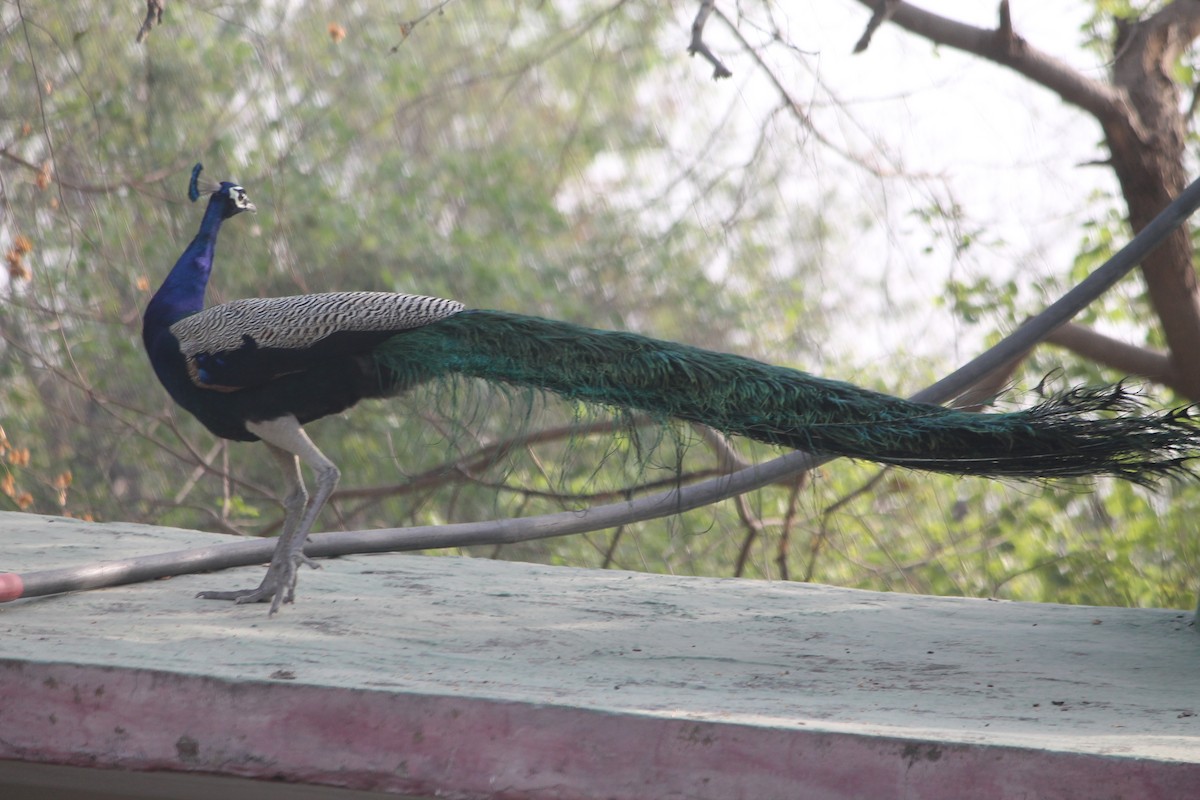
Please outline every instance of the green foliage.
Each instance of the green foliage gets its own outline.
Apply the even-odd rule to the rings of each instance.
[[[141,47],[105,5],[81,1],[5,10],[8,39],[0,82],[7,101],[0,127],[4,204],[0,242],[9,251],[20,238],[31,245],[0,279],[0,422],[20,436],[30,462],[5,466],[14,490],[4,501],[37,511],[270,533],[278,523],[274,466],[255,448],[216,442],[155,386],[140,344],[140,310],[194,231],[202,209],[183,200],[189,168],[199,159],[212,179],[234,178],[246,185],[261,212],[225,227],[210,299],[354,288],[421,292],[607,327],[638,329],[701,344],[797,355],[793,321],[807,308],[804,261],[783,277],[766,271],[786,250],[801,251],[816,225],[756,198],[743,203],[753,223],[716,241],[692,216],[659,213],[653,194],[672,179],[676,190],[725,192],[702,164],[682,183],[668,173],[670,111],[655,86],[687,59],[664,60],[660,35],[671,16],[646,6],[577,3],[514,9],[503,3],[464,3],[402,32],[406,17],[384,2],[177,6]],[[357,527],[433,522],[574,507],[632,492],[640,482],[677,480],[673,437],[570,436],[460,469],[480,447],[546,426],[586,424],[571,406],[539,403],[536,415],[516,420],[504,399],[486,395],[462,415],[444,416],[422,395],[398,406],[373,405],[315,428],[323,448],[346,468],[346,490],[325,524]],[[615,177],[589,173],[614,162],[640,165]],[[64,503],[54,480],[69,472],[73,483]],[[719,276],[708,267],[715,262],[736,265]]]
[[[1026,486],[975,494],[989,513],[987,529],[1004,532],[1003,542],[980,551],[980,564],[963,572],[987,577],[972,593],[1056,602],[1192,608],[1200,547],[1188,510],[1200,501],[1200,491],[1192,480],[1162,486],[1156,493],[1111,480],[1070,491],[1056,484],[1030,491]],[[1115,198],[1099,196],[1092,199],[1097,212],[1083,227],[1077,255],[1069,273],[1036,282],[1009,281],[997,287],[987,277],[949,286],[950,306],[965,321],[1007,331],[1076,284],[1111,257],[1132,234]],[[1163,348],[1162,335],[1151,314],[1141,279],[1134,273],[1081,312],[1074,321],[1152,348]],[[1127,377],[1049,346],[1034,349],[1010,382],[1017,386],[1036,386],[1047,392],[1078,384],[1099,384],[1123,381]],[[1164,389],[1159,404],[1181,403]],[[979,528],[977,543],[985,542],[984,526]]]
[[[1131,23],[1144,16],[1147,11],[1160,6],[1159,0],[1093,0],[1088,4],[1091,12],[1081,27],[1085,47],[1102,52],[1106,59],[1110,56],[1112,49],[1111,43],[1115,32],[1114,26],[1126,23]]]

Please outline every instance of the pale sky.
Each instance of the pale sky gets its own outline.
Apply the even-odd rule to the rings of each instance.
[[[1116,192],[1116,183],[1109,169],[1079,165],[1105,156],[1097,124],[1081,112],[1065,107],[1055,96],[993,64],[929,44],[889,24],[878,30],[867,53],[850,53],[870,14],[852,0],[800,0],[790,10],[791,42],[807,52],[812,73],[786,65],[794,95],[808,101],[814,120],[823,133],[866,160],[927,178],[918,181],[879,178],[827,153],[815,141],[797,157],[807,159],[817,189],[835,188],[844,201],[859,198],[877,222],[873,235],[854,235],[833,253],[833,269],[858,301],[878,314],[855,314],[837,339],[852,362],[871,372],[873,359],[886,360],[890,372],[910,359],[950,367],[976,354],[983,331],[961,327],[947,308],[934,305],[948,277],[984,273],[1001,282],[1017,271],[1024,275],[1060,274],[1069,269],[1081,237],[1081,224],[1104,209],[1088,199],[1097,191]],[[1088,5],[1080,2],[1015,3],[1013,13],[1016,30],[1035,46],[1100,79],[1106,78],[1106,67],[1079,46]],[[990,246],[975,247],[958,261],[947,246],[924,252],[933,241],[928,228],[910,213],[933,198],[962,205],[966,227],[981,229]],[[995,27],[997,5],[931,0],[918,5],[967,23]],[[743,80],[751,65],[732,57],[734,79],[720,82],[714,92],[739,92],[748,109],[773,97],[765,81]],[[919,314],[899,325],[895,314],[886,313],[888,298],[913,305]],[[851,271],[875,279],[875,292],[856,290]],[[844,111],[828,107],[829,97],[817,85],[817,80],[848,105]]]

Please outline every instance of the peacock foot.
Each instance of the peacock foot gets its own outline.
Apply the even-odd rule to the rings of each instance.
[[[321,567],[314,561],[301,553],[293,557],[277,561],[273,560],[259,586],[253,589],[222,591],[204,591],[197,594],[197,598],[232,601],[238,604],[265,602],[271,602],[270,615],[274,615],[284,603],[294,603],[298,569],[301,563],[317,570]]]

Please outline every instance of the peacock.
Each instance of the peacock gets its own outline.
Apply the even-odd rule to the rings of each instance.
[[[941,473],[1024,479],[1110,475],[1146,484],[1161,476],[1188,473],[1186,462],[1200,452],[1200,428],[1187,407],[1144,414],[1134,396],[1122,386],[1075,389],[1023,410],[1004,413],[977,413],[910,401],[780,366],[626,332],[597,330],[561,321],[495,310],[468,309],[458,301],[410,294],[356,291],[239,300],[203,307],[221,224],[240,213],[257,210],[242,186],[226,180],[212,189],[199,230],[144,310],[143,342],[154,372],[171,397],[216,436],[236,441],[263,441],[283,470],[287,486],[284,525],[265,577],[257,588],[201,592],[202,598],[271,603],[271,613],[294,600],[298,566],[312,563],[303,553],[304,542],[341,476],[338,467],[320,451],[304,430],[306,423],[346,410],[363,399],[393,397],[432,380],[459,376],[552,393],[574,401],[699,424],[772,445]],[[188,197],[199,200],[200,163],[193,168]],[[300,465],[313,470],[316,487],[310,498]]]

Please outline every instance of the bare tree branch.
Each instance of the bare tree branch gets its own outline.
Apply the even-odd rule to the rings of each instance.
[[[692,428],[704,441],[716,456],[718,472],[728,474],[750,466],[750,462],[741,456],[732,445],[726,435],[712,428],[698,424],[692,424]]]
[[[1007,40],[1015,44],[1018,41],[1013,28],[1009,0],[1001,0],[999,7],[999,23],[998,32],[1002,38]]]
[[[153,27],[162,24],[162,19],[165,6],[165,0],[147,0],[147,8],[146,15],[136,37],[136,43],[141,44],[147,39]]]
[[[877,5],[862,35],[853,48],[853,53],[861,53],[867,49],[876,31],[893,16],[898,6],[898,0],[886,0]]]
[[[16,164],[41,176],[45,174],[47,183],[56,183],[64,188],[79,192],[95,194],[106,194],[124,188],[134,189],[160,183],[186,169],[192,158],[182,159],[175,164],[165,166],[145,173],[139,176],[127,178],[109,183],[99,184],[86,183],[72,178],[64,178],[56,172],[50,172],[45,165],[39,166],[16,154],[6,147],[0,145],[0,157]]]
[[[732,72],[715,56],[703,40],[703,32],[708,19],[714,10],[715,0],[701,0],[697,15],[692,26],[692,36],[688,51],[689,55],[702,55],[714,68],[713,79],[717,80],[733,76]]]
[[[1044,341],[1057,345],[1089,360],[1116,370],[1125,375],[1135,375],[1180,391],[1173,381],[1174,372],[1170,357],[1165,353],[1148,349],[1117,340],[1092,329],[1073,323],[1067,323],[1051,333]]]
[[[1000,26],[994,30],[972,26],[931,13],[899,0],[858,0],[877,15],[889,9],[891,21],[902,28],[929,41],[969,53],[1007,67],[1055,93],[1066,102],[1080,107],[1097,117],[1122,116],[1120,94],[1107,84],[1087,77],[1063,62],[1032,46],[1013,31],[1010,18],[1005,25],[1006,14],[1002,11]]]
[[[892,173],[839,146],[819,129],[801,103],[791,92],[782,79],[771,67],[750,41],[745,36],[721,10],[717,9],[716,14],[728,26],[743,49],[763,71],[780,97],[784,109],[821,144],[854,165],[880,177],[894,177]]]

